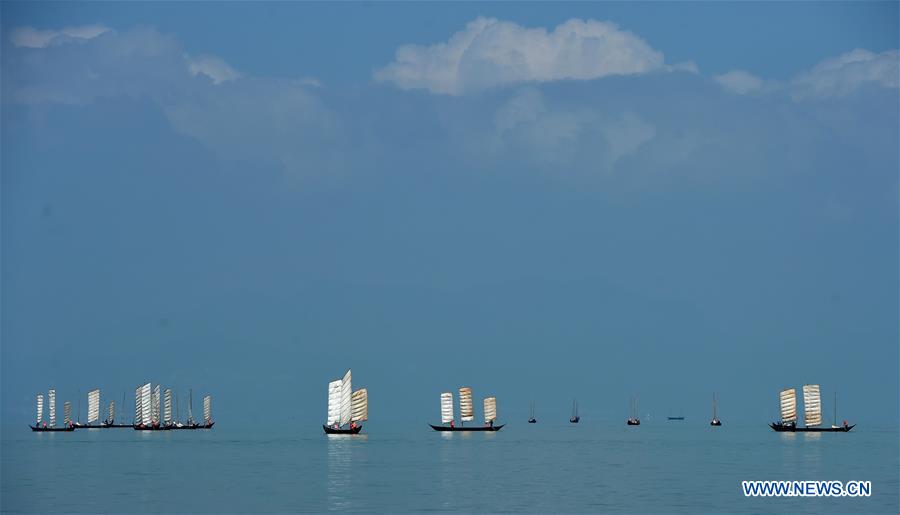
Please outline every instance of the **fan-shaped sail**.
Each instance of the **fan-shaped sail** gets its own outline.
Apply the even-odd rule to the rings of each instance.
[[[788,389],[785,389],[780,392],[781,416],[782,422],[794,422],[797,420],[796,399],[796,391],[793,387]]]
[[[208,424],[212,421],[211,414],[211,396],[208,395],[203,398],[204,416],[204,421]]]
[[[164,413],[163,420],[166,425],[172,424],[172,396],[171,389],[167,388],[164,392]]]
[[[822,420],[822,411],[819,385],[803,385],[804,409],[804,420],[806,426],[817,426],[821,424]]]
[[[141,387],[141,422],[146,425],[152,424],[152,409],[151,405],[152,401],[151,384],[147,383]]]
[[[54,389],[48,390],[48,407],[49,411],[50,427],[56,427],[56,393]]]
[[[445,392],[441,394],[441,415],[442,423],[449,423],[453,421],[454,415],[453,396],[451,392]]]
[[[114,401],[110,401],[109,405],[107,422],[111,424],[112,423],[114,422],[115,416],[115,405]]]
[[[368,419],[367,389],[363,388],[353,392],[351,399],[352,408],[351,421],[357,422],[364,421]]]
[[[497,414],[496,397],[486,397],[483,401],[485,423],[489,423],[497,419]]]
[[[71,404],[69,401],[65,401],[64,404],[64,425],[68,427],[71,423]]]
[[[341,390],[340,413],[340,419],[339,424],[342,426],[349,423],[351,421],[352,401],[352,384],[351,370],[348,370],[345,374],[342,380]]]
[[[468,387],[462,387],[459,389],[460,401],[460,421],[470,421],[474,420],[474,411],[472,395],[472,390]]]
[[[341,389],[342,382],[341,380],[337,380],[328,383],[328,411],[326,424],[330,426],[340,421],[340,404],[342,387]]]
[[[42,422],[43,414],[44,398],[42,394],[37,394],[37,413],[36,422],[38,425]]]
[[[88,418],[87,423],[91,424],[99,420],[100,406],[100,389],[96,389],[88,392]]]
[[[160,386],[158,383],[153,389],[151,398],[152,402],[151,404],[152,410],[151,419],[154,425],[158,425],[160,421],[161,410],[160,407]]]
[[[138,386],[135,390],[135,406],[134,425],[138,426],[142,424],[142,388]]]

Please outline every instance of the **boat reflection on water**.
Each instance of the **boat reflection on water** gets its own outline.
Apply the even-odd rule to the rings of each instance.
[[[328,510],[347,510],[352,509],[352,485],[353,451],[354,440],[365,437],[364,435],[354,436],[343,434],[327,435],[327,478],[326,485]]]

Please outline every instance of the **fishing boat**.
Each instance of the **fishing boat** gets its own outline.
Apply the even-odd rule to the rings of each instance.
[[[718,419],[717,414],[717,401],[715,393],[713,395],[713,417],[710,423],[711,426],[721,426],[722,422]]]
[[[192,390],[189,389],[188,419],[187,419],[186,423],[182,423],[176,420],[175,424],[170,429],[183,430],[187,430],[200,429],[202,426],[193,419],[192,410]]]
[[[56,427],[56,393],[54,389],[48,390],[48,401],[49,423],[43,420],[44,395],[38,394],[36,400],[37,414],[35,426],[29,426],[33,432],[67,432],[74,431],[74,426]]]
[[[96,423],[99,421],[100,407],[100,389],[96,389],[88,392],[88,418],[86,424],[76,423],[76,428],[93,429],[98,429],[102,427]],[[80,417],[80,406],[79,408],[79,419]]]
[[[116,406],[114,400],[109,401],[108,414],[107,419],[102,422],[100,427],[105,428],[127,428],[133,426],[130,424],[116,423]],[[125,395],[123,392],[123,400],[121,406],[123,413],[123,420],[124,418]]]
[[[530,416],[528,420],[528,423],[532,424],[537,423],[537,421],[534,415],[534,401],[532,401],[530,407]]]
[[[627,419],[626,424],[630,426],[636,426],[641,424],[640,420],[638,417],[638,407],[637,409],[638,404],[637,397],[631,397],[631,416]]]
[[[335,434],[352,435],[359,434],[363,427],[358,423],[368,420],[367,389],[352,390],[352,371],[348,369],[343,378],[328,383],[328,397],[327,420],[323,427],[325,433],[331,435]]]
[[[134,429],[144,431],[165,430],[167,428],[160,425],[160,387],[158,384],[155,388],[151,388],[151,382],[140,387],[135,390],[136,398],[136,407],[135,420]],[[136,408],[140,405],[140,411]]]
[[[849,425],[845,420],[842,426],[820,427],[822,420],[820,389],[819,384],[803,385],[804,409],[804,427],[798,427],[797,404],[796,389],[792,388],[783,389],[779,395],[781,414],[781,420],[768,424],[775,432],[849,432],[855,425]]]
[[[573,404],[572,415],[569,420],[570,423],[579,423],[580,421],[580,417],[578,413],[578,411],[577,400],[573,400]]]
[[[454,420],[454,406],[452,393],[446,392],[441,394],[441,425],[428,424],[433,430],[443,432],[490,432],[499,431],[505,425],[494,425],[497,415],[496,397],[486,397],[483,402],[485,422],[485,426],[464,426],[465,422],[474,421],[474,411],[471,388],[462,386],[459,390],[460,398],[459,402],[461,426],[456,426]]]

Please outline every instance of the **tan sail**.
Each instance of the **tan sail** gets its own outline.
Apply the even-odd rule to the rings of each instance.
[[[796,391],[793,387],[780,391],[781,419],[782,422],[796,422],[797,418],[797,406]]]
[[[804,420],[807,427],[819,426],[822,422],[822,410],[820,392],[820,387],[817,385],[803,385],[804,409]]]
[[[459,387],[460,403],[460,420],[464,422],[474,420],[474,409],[472,395],[472,391],[470,387]]]
[[[351,413],[351,422],[357,422],[366,421],[368,418],[368,412],[367,389],[363,388],[353,392],[351,398],[351,404],[352,408]]]
[[[449,423],[454,420],[454,414],[453,397],[452,393],[448,392],[441,393],[441,414],[442,424]]]
[[[484,416],[486,424],[496,420],[497,416],[497,412],[496,397],[488,397],[483,400]]]

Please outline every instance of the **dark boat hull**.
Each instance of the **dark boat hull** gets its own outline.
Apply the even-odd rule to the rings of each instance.
[[[532,418],[532,419],[527,420],[529,421],[527,422],[531,424],[537,423],[537,420]]]
[[[574,418],[570,418],[569,422],[575,424],[576,424],[580,422],[580,417],[572,417]]]
[[[33,426],[29,426],[33,432],[71,432],[75,430],[75,426],[63,427],[47,427]]]
[[[459,427],[441,426],[437,426],[430,424],[429,425],[433,430],[443,432],[495,432],[500,430],[505,425],[489,426],[475,426],[467,427],[463,426]]]
[[[775,432],[848,432],[854,428],[856,424],[852,425],[839,427],[798,427],[789,424],[771,423],[769,425]]]
[[[630,426],[638,426],[640,425],[640,421],[638,420],[634,420],[630,419],[628,420],[627,420],[626,424]]]
[[[359,434],[362,429],[362,426],[358,426],[354,428],[342,429],[337,429],[324,425],[323,424],[323,428],[326,434],[345,434],[352,435]]]
[[[112,423],[114,424],[101,424],[100,428],[133,428],[133,424],[116,424]]]
[[[712,426],[717,427],[722,425],[721,421],[717,420],[714,420],[710,422],[711,427]]]
[[[682,421],[686,419],[683,417],[666,417],[671,421]]]

